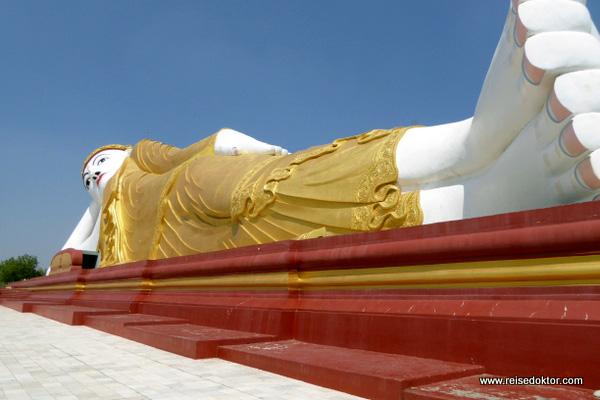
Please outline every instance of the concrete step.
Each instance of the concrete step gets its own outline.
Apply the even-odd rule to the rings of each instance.
[[[31,307],[31,312],[41,316],[55,320],[70,325],[83,325],[86,316],[96,315],[127,314],[128,311],[108,309],[97,308],[68,305],[56,305],[34,304]]]
[[[284,341],[219,347],[218,356],[223,359],[276,373],[322,386],[373,399],[402,399],[404,389],[412,387],[484,373],[484,368],[480,366],[454,363],[422,358],[321,345],[292,340]]]
[[[212,327],[189,324],[167,324],[143,325],[126,326],[127,332],[125,337],[138,342],[157,348],[195,359],[216,357],[219,346],[263,342],[277,340],[274,335],[222,329]]]
[[[528,385],[482,385],[479,378],[501,378],[493,375],[481,375],[434,383],[405,390],[403,399],[410,400],[451,400],[474,399],[513,400],[538,400],[542,399],[553,400],[590,400],[599,398],[593,396],[593,390],[572,386]]]

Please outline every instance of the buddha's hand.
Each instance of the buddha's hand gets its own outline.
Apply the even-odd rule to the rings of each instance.
[[[230,129],[225,128],[218,133],[215,144],[215,154],[220,155],[226,155],[235,156],[245,154],[258,154],[281,155],[289,155],[288,151],[279,146],[271,145],[257,140],[240,132]]]

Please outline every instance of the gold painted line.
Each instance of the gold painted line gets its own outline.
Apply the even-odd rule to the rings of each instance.
[[[301,288],[312,289],[312,288],[337,287],[391,286],[407,285],[411,286],[427,284],[436,285],[479,283],[507,282],[577,280],[584,279],[600,279],[600,258],[593,256],[593,258],[579,257],[569,258],[570,263],[563,259],[553,259],[519,260],[433,265],[403,268],[399,267],[370,269],[364,270],[322,271],[300,272]]]
[[[289,285],[290,280],[292,280],[292,286],[297,284],[293,282],[296,275],[285,272],[263,273],[247,275],[237,275],[219,276],[154,280],[147,279],[143,280],[135,280],[111,282],[95,282],[84,285],[75,285],[77,284],[48,286],[31,288],[31,290],[38,291],[73,290],[81,291],[118,290],[153,290],[176,289],[213,289],[220,288],[225,289],[274,288],[287,289]]]
[[[531,286],[600,284],[600,256],[578,256],[574,257],[535,259],[490,261],[402,267],[391,267],[297,272],[287,271],[260,273],[150,280],[144,279],[110,282],[95,282],[84,284],[78,283],[28,288],[33,291],[47,291],[70,290],[82,291],[105,290],[163,290],[186,289],[292,289],[317,290],[391,288],[429,288],[474,287]]]
[[[536,260],[498,261],[483,263],[468,263],[400,268],[396,267],[361,270],[325,271],[300,272],[301,288],[315,288],[345,286],[373,286],[396,285],[442,284],[487,282],[485,283],[560,280],[595,279],[600,278],[600,263],[596,260],[591,260],[584,262],[566,262],[563,258],[562,263]]]
[[[135,290],[141,290],[146,289],[147,285],[145,280],[140,279],[138,280],[121,281],[113,282],[98,282],[90,283],[86,284],[86,290],[90,291],[97,290],[128,290],[126,289]]]
[[[587,280],[564,280],[532,281],[509,281],[487,282],[463,282],[440,284],[416,284],[394,285],[375,285],[345,286],[325,286],[301,288],[299,289],[308,291],[313,290],[338,290],[342,289],[346,290],[391,289],[432,289],[455,288],[480,288],[503,287],[530,287],[553,286],[569,286],[596,285],[600,285],[600,279],[591,279]]]
[[[153,281],[150,279],[143,279],[141,283],[141,289],[144,290],[150,290],[152,289]]]
[[[302,283],[297,271],[293,270],[288,272],[288,276],[287,281],[288,281],[287,288],[290,289],[298,289],[301,287],[301,283]]]
[[[53,291],[68,290],[73,291],[77,290],[77,286],[79,286],[75,283],[70,284],[59,285],[45,286],[35,287],[25,288],[32,291]]]
[[[129,288],[136,289],[165,290],[172,289],[217,289],[278,288],[282,289],[297,288],[311,290],[319,289],[362,288],[400,288],[453,287],[510,286],[569,285],[584,282],[595,284],[600,278],[600,257],[594,256],[581,257],[526,260],[518,260],[419,266],[415,267],[395,267],[364,269],[315,271],[305,272],[283,272],[169,279],[150,281],[118,282],[88,285],[88,290]]]
[[[158,280],[153,281],[151,287],[154,290],[169,289],[191,289],[236,288],[240,288],[244,289],[251,288],[275,288],[288,289],[288,279],[289,273],[286,271],[282,272],[235,275],[188,278],[181,278]]]
[[[600,266],[600,255],[594,255],[590,256],[583,256],[561,257],[526,259],[502,260],[454,263],[438,264],[433,264],[410,266],[382,267],[354,269],[349,268],[317,271],[304,271],[300,273],[307,277],[317,276],[350,275],[359,275],[379,273],[382,271],[393,272],[407,272],[439,270],[476,269],[499,268],[547,265],[560,265],[565,266],[573,264],[590,263],[596,263]]]

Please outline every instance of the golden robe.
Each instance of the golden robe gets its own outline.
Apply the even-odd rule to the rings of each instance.
[[[216,134],[184,149],[179,149],[159,142],[144,140],[138,143],[115,176],[110,180],[104,193],[99,248],[102,266],[145,260],[180,256],[276,241],[361,232],[420,225],[423,220],[418,191],[403,194],[395,184],[398,174],[395,156],[396,147],[407,128],[397,128],[390,130],[377,130],[285,156],[257,154],[234,156],[214,155]]]

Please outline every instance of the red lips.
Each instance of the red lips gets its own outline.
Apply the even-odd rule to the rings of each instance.
[[[100,181],[102,178],[106,173],[102,173],[98,178],[96,181],[97,186],[99,187]]]

